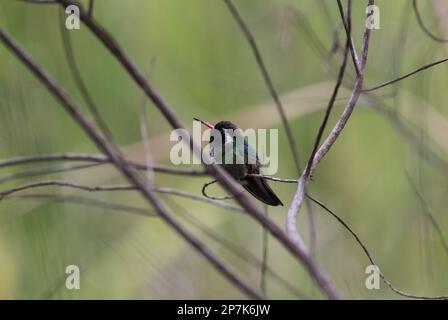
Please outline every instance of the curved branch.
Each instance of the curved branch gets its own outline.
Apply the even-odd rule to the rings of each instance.
[[[91,18],[93,14],[94,4],[94,0],[89,0],[88,13],[88,14]]]
[[[375,262],[367,248],[356,233],[355,233],[351,227],[346,223],[337,215],[325,205],[323,203],[307,194],[306,196],[312,201],[316,203],[332,216],[353,236],[356,241],[361,247],[368,259],[372,265],[379,266]],[[448,296],[435,296],[433,297],[417,295],[408,293],[396,288],[384,275],[379,267],[378,267],[380,275],[385,284],[393,291],[398,294],[402,296],[415,299],[436,300],[447,300]]]
[[[324,132],[327,124],[335,102],[344,78],[345,71],[346,69],[348,52],[351,47],[351,21],[351,0],[349,0],[347,7],[347,18],[345,19],[342,10],[341,15],[344,22],[344,25],[348,25],[347,33],[347,37],[343,59],[342,63],[339,70],[338,77],[327,107],[325,113],[324,117],[318,131],[317,137],[316,137],[313,149],[309,158],[305,172],[305,176],[310,177],[310,173],[313,161],[316,153],[319,147],[320,142]],[[340,0],[338,0],[338,5],[340,5]]]
[[[413,0],[413,8],[419,25],[423,32],[428,36],[435,41],[442,43],[444,43],[448,42],[448,39],[436,36],[426,27],[421,16],[417,5],[417,1],[415,0]]]
[[[106,122],[103,120],[95,103],[83,79],[76,60],[69,32],[64,26],[64,18],[62,8],[59,11],[59,23],[58,23],[65,55],[72,76],[87,106],[94,119],[103,132],[111,139],[112,136],[110,131],[107,126]],[[93,3],[92,1],[89,3]]]
[[[130,185],[105,185],[89,186],[77,183],[57,180],[47,180],[45,181],[40,181],[27,184],[5,190],[0,192],[0,201],[9,196],[22,191],[43,187],[52,186],[56,186],[75,189],[92,192],[117,191],[138,191],[137,187]],[[150,190],[158,193],[169,194],[203,202],[217,206],[228,210],[240,212],[246,212],[241,208],[226,204],[214,199],[200,196],[179,190],[168,188],[151,187]]]
[[[443,59],[439,60],[423,66],[417,69],[397,78],[378,85],[371,88],[366,89],[362,90],[362,93],[366,93],[374,91],[384,87],[391,84],[398,82],[411,76],[422,71],[430,68],[445,62],[448,61],[448,57]]]
[[[352,113],[361,94],[364,77],[364,72],[367,60],[370,36],[370,29],[366,27],[364,33],[361,51],[360,70],[360,74],[356,79],[355,85],[350,98],[340,118],[328,136],[319,149],[318,149],[309,165],[302,174],[299,181],[297,189],[288,212],[287,223],[287,229],[289,236],[293,239],[300,238],[297,227],[297,215],[305,197],[306,187],[315,168],[320,161],[331,148],[341,133],[348,121]],[[368,5],[370,6],[374,4],[374,0],[369,0]]]
[[[282,104],[268,71],[254,37],[248,26],[231,0],[223,0],[245,37],[255,57],[256,62],[262,74],[263,78],[274,101],[283,124],[290,148],[293,155],[294,162],[297,170],[300,172],[301,170],[299,154],[296,143],[285,112]]]
[[[329,299],[339,299],[341,295],[330,280],[327,274],[325,274],[315,260],[308,253],[306,249],[290,239],[288,235],[270,218],[266,216],[262,210],[243,192],[241,186],[221,167],[215,164],[206,166],[213,175],[222,185],[228,192],[234,195],[237,202],[256,220],[268,229],[271,234],[279,240],[282,244],[306,269],[316,283]],[[57,0],[60,4],[65,6],[75,4],[79,6],[80,10],[80,18],[121,64],[138,85],[147,95],[173,128],[184,128],[171,107],[149,83],[105,29],[104,29],[91,17],[87,16],[85,12],[78,2],[69,0]],[[194,142],[189,146],[197,155],[201,156],[201,150]],[[130,179],[135,180],[130,175],[130,171],[125,169],[121,171]],[[151,196],[142,191],[149,201]],[[134,183],[141,183],[141,181],[134,181]],[[140,186],[144,189],[144,184]]]

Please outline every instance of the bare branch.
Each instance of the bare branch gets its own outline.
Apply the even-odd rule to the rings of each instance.
[[[312,27],[309,20],[306,15],[296,8],[294,7],[290,7],[292,8],[290,9],[294,11],[294,16],[297,23],[303,30],[307,36],[309,41],[316,52],[318,52],[320,56],[325,56],[327,52],[327,50],[325,46],[322,41],[319,40],[319,37]]]
[[[347,9],[347,17],[344,16],[343,6],[342,8],[341,0],[337,0],[338,9],[340,14],[343,25],[346,32],[347,41],[349,42],[349,47],[354,66],[357,76],[361,75],[360,74],[359,65],[359,58],[358,58],[355,46],[353,39],[351,35],[351,16],[350,12],[351,8],[351,0],[348,0]]]
[[[357,78],[352,94],[343,113],[333,129],[316,154],[315,158],[313,162],[313,169],[317,164],[329,150],[332,146],[338,137],[348,121],[355,107],[360,95],[362,90],[362,86],[364,79],[364,71],[366,64],[371,30],[368,28],[366,28],[363,37],[363,41],[361,51],[360,69],[361,73],[360,77]],[[370,6],[374,4],[374,0],[369,0],[368,5]]]
[[[364,77],[364,70],[366,66],[370,35],[370,29],[366,27],[364,33],[361,51],[360,70],[360,74],[357,78],[350,98],[340,118],[326,139],[316,153],[310,165],[301,176],[298,185],[297,189],[290,207],[288,211],[287,224],[288,235],[294,239],[300,238],[297,228],[297,214],[301,206],[305,196],[306,188],[313,170],[333,145],[339,136],[349,119],[361,94]],[[374,0],[369,0],[368,3],[369,6],[374,4]]]
[[[84,206],[95,207],[111,210],[118,211],[122,211],[136,214],[141,215],[153,217],[157,217],[157,214],[148,210],[143,208],[139,208],[97,199],[87,197],[83,196],[63,195],[47,194],[40,194],[32,193],[34,194],[16,195],[12,195],[4,199],[28,199],[38,201],[42,201],[58,203],[71,203]]]
[[[443,231],[434,214],[432,210],[422,193],[412,179],[408,172],[406,172],[406,176],[408,180],[408,181],[421,204],[425,213],[429,220],[430,220],[431,224],[436,231],[445,252],[446,253],[448,254],[448,243],[445,238]]]
[[[266,229],[263,226],[262,231],[262,262],[260,276],[260,286],[262,291],[266,296],[267,288],[266,273],[268,269],[268,260],[269,246],[268,242],[269,238],[268,237],[269,235]],[[263,206],[265,207],[266,215],[269,215],[268,207],[267,205]]]
[[[142,138],[142,142],[144,147],[145,153],[146,167],[147,165],[146,175],[149,186],[150,185],[154,182],[154,177],[153,170],[150,169],[153,167],[153,161],[150,143],[149,142],[149,132],[146,120],[145,108],[143,104],[140,110],[140,129]]]
[[[262,74],[263,78],[274,101],[281,119],[293,157],[296,168],[298,172],[301,172],[301,167],[299,153],[296,142],[288,121],[287,117],[280,99],[268,71],[254,37],[250,29],[238,11],[238,10],[231,0],[223,0],[237,23],[253,53],[257,64]],[[308,212],[310,231],[310,248],[309,252],[311,256],[314,254],[316,237],[314,218],[312,211],[312,207],[306,199],[306,204],[308,208]],[[294,240],[297,246],[301,247],[306,253],[308,250],[298,233]]]
[[[181,211],[184,213],[182,217],[212,239],[218,242],[238,257],[256,268],[263,266],[263,262],[250,251],[225,238],[213,229],[209,227],[184,208],[173,201],[169,202],[175,206],[176,211]],[[297,297],[303,299],[310,299],[307,295],[297,288],[291,285],[289,280],[283,278],[267,265],[265,265],[266,273]]]
[[[88,13],[88,14],[91,18],[93,14],[94,4],[94,0],[89,0]]]
[[[338,27],[333,31],[334,37],[333,44],[328,53],[323,42],[318,35],[313,29],[307,16],[295,8],[294,7],[294,12],[297,17],[296,21],[308,37],[308,41],[312,43],[314,51],[321,57],[322,61],[329,71],[337,76],[338,71],[340,63],[336,69],[335,67],[330,59],[335,49],[339,49],[339,47],[335,48],[335,45],[338,46],[336,37],[337,37]],[[326,7],[326,1],[320,4]],[[351,77],[351,74],[347,74],[347,75]],[[353,76],[353,80],[355,79]]]
[[[217,182],[217,180],[214,180],[210,182],[204,184],[202,189],[202,193],[204,197],[209,199],[216,200],[225,200],[232,199],[235,197],[233,196],[225,196],[219,197],[211,196],[206,193],[206,189],[211,185]]]
[[[146,164],[148,168],[146,171],[147,180],[149,185],[152,185],[154,181],[154,177],[153,170],[149,169],[153,166],[153,159],[151,150],[151,146],[149,140],[149,135],[148,124],[146,120],[146,109],[145,107],[146,97],[143,93],[139,110],[139,116],[140,130],[142,138],[143,148],[144,146]],[[155,62],[154,58],[151,59],[147,77],[149,77],[153,69]]]
[[[390,80],[386,82],[370,88],[362,90],[362,93],[366,93],[374,91],[394,83],[398,82],[411,76],[422,71],[430,68],[445,62],[448,61],[448,57],[443,59],[439,60],[423,66],[411,72],[394,79]]]
[[[353,236],[356,241],[361,247],[371,264],[378,266],[380,276],[386,285],[394,292],[402,296],[415,299],[436,300],[447,300],[448,296],[436,296],[432,297],[426,296],[416,295],[408,293],[396,288],[384,275],[378,265],[374,260],[372,256],[365,245],[360,239],[359,237],[347,223],[346,223],[336,214],[325,205],[323,203],[307,194],[306,196],[321,207],[332,216]]]

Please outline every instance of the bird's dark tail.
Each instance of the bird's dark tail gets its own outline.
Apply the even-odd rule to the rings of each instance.
[[[283,206],[283,204],[281,201],[272,190],[267,183],[263,178],[259,177],[248,176],[243,179],[242,184],[244,188],[256,198],[267,205],[276,206],[280,205]]]

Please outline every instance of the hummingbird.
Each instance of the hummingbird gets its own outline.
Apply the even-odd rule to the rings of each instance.
[[[243,135],[241,130],[236,125],[229,121],[221,121],[213,125],[203,120],[192,118],[200,122],[205,126],[213,130],[217,130],[216,134],[220,134],[221,138],[221,143],[213,143],[214,135],[210,134],[210,147],[211,145],[210,156],[214,159],[231,159],[234,161],[226,161],[222,160],[220,165],[236,180],[253,196],[260,201],[271,206],[283,206],[283,204],[262,177],[252,176],[249,174],[260,174],[260,168],[261,166],[258,155],[253,147],[248,143],[247,139]],[[235,138],[239,134],[241,139]],[[232,154],[226,154],[226,151],[229,152]],[[243,143],[236,143],[239,141]]]

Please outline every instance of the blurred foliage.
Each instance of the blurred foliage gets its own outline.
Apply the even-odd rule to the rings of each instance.
[[[0,204],[0,298],[61,298],[65,299],[94,298],[242,298],[241,293],[229,284],[201,257],[158,219],[66,203],[46,203],[20,199],[4,199]],[[445,234],[448,221],[446,210],[447,175],[417,155],[415,144],[402,135],[391,120],[373,106],[361,101],[340,138],[316,171],[309,191],[344,218],[359,234],[388,278],[398,287],[414,293],[432,295],[448,292],[448,256],[406,176],[406,171],[421,191]],[[256,109],[258,105],[272,102],[249,47],[221,0],[95,0],[94,16],[116,39],[141,70],[148,70],[151,59],[155,61],[150,77],[153,84],[173,107],[184,123],[190,124],[194,116],[214,121],[226,118],[235,122],[243,121],[254,126],[265,116]],[[338,65],[342,55],[320,56],[313,46],[310,36],[291,16],[292,7],[302,12],[327,51],[331,48],[339,17],[335,1],[262,0],[234,1],[253,32],[280,95],[306,90],[309,86],[335,80],[327,64]],[[96,152],[95,147],[46,90],[4,46],[0,44],[0,159],[41,153],[71,151]],[[134,155],[136,159],[143,160],[138,114],[142,93],[122,68],[84,25],[81,30],[70,32],[77,61],[84,79],[117,143],[125,149],[139,150]],[[366,75],[366,86],[373,85],[447,55],[448,46],[431,42],[419,29],[408,0],[377,0],[381,12],[381,30],[373,30]],[[62,46],[57,6],[27,4],[21,1],[1,0],[0,5],[0,23],[34,58],[65,87],[86,112],[82,98],[72,78]],[[317,258],[347,298],[397,298],[383,283],[380,290],[368,291],[364,285],[367,260],[347,231],[316,206]],[[434,147],[433,137],[429,134],[428,109],[422,107],[422,102],[439,112],[441,117],[448,116],[446,107],[447,65],[442,65],[399,83],[396,97],[391,86],[375,93],[408,122],[425,147]],[[164,196],[207,224],[210,228],[261,257],[262,229],[249,217],[193,201]],[[313,298],[321,297],[304,270],[271,238],[269,244],[269,266]],[[290,120],[304,162],[311,149],[330,92],[322,89],[320,108]],[[113,169],[100,167],[66,174],[51,175],[51,178],[69,179],[91,185],[123,181]],[[193,227],[188,227],[257,286],[261,270],[253,268]],[[279,177],[298,178],[278,116],[269,120],[273,128],[280,128]],[[208,178],[176,177],[156,174],[155,183],[160,186],[170,186],[200,194],[202,185]],[[143,207],[147,204],[133,192],[109,192],[87,196]],[[169,131],[169,126],[153,105],[147,101],[150,136],[154,138]],[[67,291],[64,286],[65,267],[70,264],[82,266],[81,290]],[[353,33],[358,50],[363,30],[365,2],[356,0],[353,9]],[[290,184],[270,183],[286,205],[292,198],[296,187]],[[269,277],[268,296],[272,298],[295,298]],[[432,29],[439,26],[429,2],[421,6],[423,15]],[[281,225],[285,225],[286,207],[269,209],[271,216]],[[339,99],[330,122],[333,126],[347,99],[348,90]],[[306,240],[309,233],[305,207],[299,217],[300,228]],[[82,195],[82,192],[58,188],[48,188],[39,192]],[[157,144],[154,151],[158,162],[169,164],[169,152],[160,152]],[[253,119],[237,119],[239,112],[253,107]],[[1,184],[0,190],[26,182],[20,180]],[[0,175],[30,167],[0,169]],[[437,153],[446,160],[447,149],[438,148]],[[412,94],[414,98],[403,99],[401,92]],[[297,109],[305,102],[296,100]],[[185,213],[174,209],[179,218]],[[342,44],[345,35],[338,33]],[[351,64],[347,72],[354,74]]]

